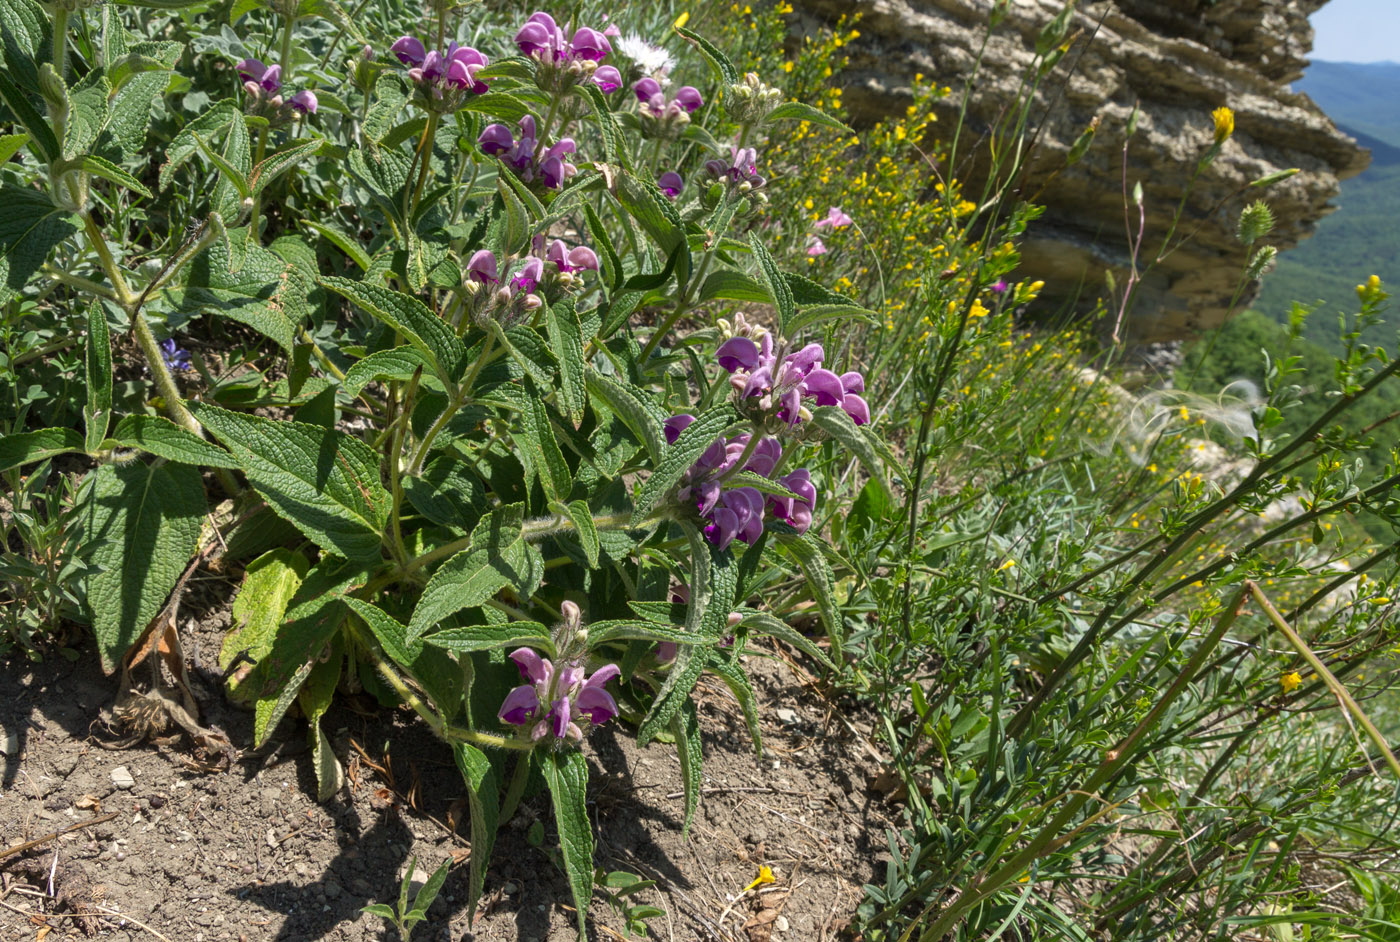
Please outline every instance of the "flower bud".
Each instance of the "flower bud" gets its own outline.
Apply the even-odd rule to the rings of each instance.
[[[55,108],[66,114],[68,101],[66,84],[49,63],[44,63],[41,67],[39,73],[39,84],[41,93],[47,102]]]

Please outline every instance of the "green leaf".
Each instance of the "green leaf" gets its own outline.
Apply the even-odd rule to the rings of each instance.
[[[683,778],[685,812],[682,833],[682,840],[688,839],[689,828],[700,801],[702,778],[702,744],[696,707],[692,701],[686,700],[673,718],[671,727],[675,740]]]
[[[40,461],[66,453],[80,453],[85,451],[85,440],[76,430],[69,428],[51,428],[0,436],[0,473],[23,465]]]
[[[541,767],[551,794],[564,864],[576,910],[580,940],[585,938],[586,915],[593,889],[593,836],[586,806],[588,775],[587,761],[580,751],[569,750],[544,754],[541,758]]]
[[[62,158],[62,153],[55,135],[47,120],[32,105],[27,94],[12,83],[7,76],[4,69],[0,69],[0,99],[9,109],[30,134],[30,142],[31,148],[43,163],[52,163]]]
[[[831,644],[833,654],[840,658],[844,639],[844,623],[835,600],[835,583],[829,564],[814,542],[811,533],[802,535],[778,533],[777,538],[797,559],[803,570]]]
[[[372,263],[370,257],[352,236],[335,227],[305,219],[299,219],[298,224],[304,228],[312,231],[322,236],[342,250],[356,265],[362,271],[367,271]]]
[[[364,621],[389,657],[401,667],[410,669],[423,650],[422,642],[407,642],[407,628],[375,605],[347,595],[343,601]]]
[[[108,78],[116,92],[111,104],[109,116],[102,143],[112,145],[109,149],[122,156],[139,157],[143,154],[150,123],[152,105],[161,99],[170,80],[170,73],[184,52],[184,45],[178,41],[134,42],[127,54],[118,58],[105,60],[108,64]]]
[[[731,660],[728,656],[712,650],[709,656],[709,668],[725,682],[740,704],[757,755],[761,758],[762,752],[761,731],[756,706],[756,700],[749,680],[741,665]]]
[[[681,433],[675,442],[666,448],[647,481],[643,485],[634,505],[633,518],[634,522],[644,519],[679,481],[705,451],[732,425],[741,418],[729,402],[723,402],[699,417]]]
[[[506,586],[525,587],[531,578],[531,565],[522,531],[524,504],[513,504],[498,509],[484,516],[473,532],[471,547],[450,558],[435,571],[424,590],[410,620],[408,639],[411,643],[449,616],[463,609],[481,605]]]
[[[288,607],[311,566],[302,553],[279,547],[265,553],[247,565],[243,583],[231,607],[231,614],[234,626],[225,637],[218,658],[219,668],[227,670],[239,653],[246,651],[256,664],[271,651],[274,638]]]
[[[606,228],[591,205],[584,202],[584,209],[588,230],[592,241],[599,255],[602,269],[600,273],[610,287],[611,291],[616,292],[621,286],[624,276],[622,264]]]
[[[409,915],[410,919],[416,916],[415,922],[425,918],[428,910],[438,895],[445,881],[453,859],[449,856],[427,880],[416,895],[412,909]]]
[[[330,656],[314,665],[298,695],[298,702],[309,723],[308,735],[311,741],[313,763],[317,778],[317,801],[326,802],[346,784],[344,770],[321,726],[321,718],[329,708],[341,676],[344,657],[342,640],[338,635],[333,641]]]
[[[567,505],[559,501],[550,501],[549,508],[552,512],[570,521],[573,525],[589,566],[594,569],[598,566],[599,538],[590,508],[584,500],[576,500]]]
[[[139,180],[120,167],[97,155],[90,154],[79,157],[69,163],[65,163],[65,167],[71,165],[87,173],[109,181],[131,190],[141,196],[149,198],[153,195]]]
[[[119,421],[104,447],[120,447],[137,448],[166,459],[202,467],[235,468],[240,467],[233,456],[216,445],[178,426],[165,417],[146,415],[127,415]]]
[[[240,159],[241,151],[233,132],[226,141],[225,148],[230,151],[230,158],[212,148],[204,138],[195,135],[196,142],[204,153],[222,174],[222,179],[228,182],[244,200],[253,194],[245,172],[233,162]],[[227,218],[232,218],[235,211],[224,205],[220,205],[220,212]],[[243,126],[241,122],[235,122],[231,127]]]
[[[101,69],[94,69],[68,91],[68,115],[64,127],[63,157],[71,160],[85,154],[97,140],[107,120],[111,89]]]
[[[805,328],[820,322],[833,319],[842,319],[848,321],[856,321],[868,325],[878,325],[878,319],[873,311],[851,304],[817,304],[804,306],[792,320],[788,327],[790,334],[796,336]]]
[[[684,27],[676,27],[676,32],[696,47],[723,85],[732,85],[738,83],[739,77],[737,70],[725,53],[704,37]]]
[[[93,303],[88,310],[85,349],[85,382],[87,389],[87,397],[84,408],[86,450],[91,454],[98,452],[106,435],[112,412],[112,365],[109,329],[102,304]]]
[[[268,503],[320,547],[354,560],[377,561],[392,502],[380,479],[378,455],[364,443],[346,434],[317,426],[238,414],[199,403],[196,417],[231,450],[245,471],[251,484]]]
[[[454,376],[466,353],[464,346],[451,327],[417,298],[373,284],[336,277],[320,278],[320,284],[343,296],[405,337],[413,347],[423,354],[437,376],[450,389],[455,388]]]
[[[621,640],[636,640],[705,646],[714,645],[715,640],[698,635],[682,627],[650,621],[611,620],[592,623],[589,627],[589,638],[592,645]]]
[[[636,177],[625,171],[618,171],[615,180],[615,194],[633,218],[656,242],[668,257],[678,252],[676,267],[677,284],[683,287],[689,278],[691,269],[690,251],[683,222],[676,208],[653,182]]]
[[[246,246],[246,252],[236,272],[228,241],[218,239],[187,265],[184,287],[168,289],[168,300],[181,313],[201,312],[229,318],[252,328],[272,340],[289,353],[293,351],[297,327],[304,323],[310,312],[308,297],[313,288],[297,266],[254,242]]]
[[[548,387],[553,385],[553,377],[556,364],[554,356],[536,333],[524,326],[516,326],[504,331],[498,322],[491,320],[489,327],[496,340],[536,383]]]
[[[315,155],[322,147],[323,141],[313,139],[294,142],[280,151],[267,157],[254,167],[248,179],[248,184],[253,195],[259,194],[277,177],[304,160]]]
[[[746,274],[735,270],[723,269],[712,272],[706,279],[700,290],[699,300],[723,299],[760,302],[768,302],[770,298],[769,294],[761,285]]]
[[[852,303],[850,298],[843,296],[808,278],[794,273],[783,273],[782,277],[792,295],[795,304],[802,306],[821,304],[848,305]]]
[[[648,394],[618,378],[606,377],[590,367],[586,376],[586,381],[590,394],[602,400],[608,409],[622,421],[645,446],[652,461],[659,461],[665,449],[662,426],[668,415],[651,400]]]
[[[483,625],[448,628],[425,636],[423,641],[431,645],[457,652],[483,651],[525,645],[544,651],[552,657],[555,652],[549,631],[545,626],[534,622],[519,621],[498,625]]]
[[[749,240],[754,256],[758,260],[761,280],[777,310],[778,315],[779,333],[786,336],[788,332],[788,325],[793,316],[795,303],[792,291],[763,242],[762,236],[757,232],[750,232]]]
[[[346,372],[340,386],[351,396],[357,396],[371,382],[386,380],[408,381],[419,370],[429,365],[423,354],[411,345],[403,345],[371,354],[353,364]]]
[[[0,164],[6,163],[29,141],[30,137],[29,133],[17,133],[0,135]]]
[[[221,172],[210,199],[211,208],[227,221],[239,220],[243,214],[243,200],[249,196],[251,191],[247,184],[247,175],[251,172],[252,156],[251,145],[246,122],[242,116],[237,116],[229,124],[222,152],[216,152],[197,137],[196,142]]]
[[[590,81],[574,87],[587,100],[593,112],[595,123],[602,139],[605,159],[610,164],[626,168],[629,163],[627,147],[624,142],[622,133],[601,89]]]
[[[168,188],[176,171],[201,149],[200,138],[210,138],[214,135],[225,130],[236,119],[241,120],[241,109],[233,99],[224,99],[211,106],[198,116],[187,123],[175,136],[165,150],[165,160],[159,172],[159,187],[162,191]]]
[[[86,525],[86,542],[94,547],[90,559],[92,573],[88,579],[88,601],[104,670],[110,673],[160,610],[197,547],[207,505],[199,472],[190,466],[175,464],[149,465],[137,461],[126,465],[105,465],[96,470]]]
[[[756,635],[767,635],[778,639],[802,651],[833,671],[838,668],[814,642],[784,622],[767,613],[746,613],[741,624]]]
[[[813,424],[828,434],[859,460],[871,477],[888,496],[894,495],[885,476],[884,464],[865,430],[856,424],[844,410],[837,406],[824,406],[813,410]]]
[[[391,921],[396,921],[396,915],[393,909],[386,904],[378,903],[374,903],[362,907],[361,912],[380,916]],[[204,0],[192,0],[192,2],[204,2]]]
[[[487,507],[487,497],[480,479],[470,472],[465,464],[453,457],[442,455],[428,462],[419,477],[404,477],[402,484],[406,497],[414,509],[434,523],[468,533],[474,528]]]
[[[546,325],[550,342],[558,361],[561,380],[559,402],[561,409],[576,429],[581,425],[587,405],[586,372],[582,331],[573,300],[566,299],[549,306],[546,312]]]
[[[524,440],[524,450],[530,464],[538,476],[547,500],[554,502],[567,499],[572,488],[572,480],[568,466],[555,438],[542,397],[537,391],[533,391],[521,412]]]
[[[499,824],[499,783],[492,762],[482,751],[467,743],[457,741],[453,746],[454,758],[468,788],[472,853],[470,857],[467,907],[469,924],[474,920],[475,910],[480,898]],[[529,762],[531,753],[517,753],[517,761]]]
[[[467,99],[461,106],[461,110],[487,115],[502,121],[514,123],[531,111],[529,104],[516,96],[503,92],[493,92]]]
[[[0,189],[0,205],[5,208],[0,214],[0,303],[5,303],[22,291],[33,275],[45,262],[54,248],[79,230],[80,224],[78,216],[56,208],[45,194],[37,190],[5,183]]]
[[[0,44],[3,48],[3,60],[15,82],[27,91],[36,95],[40,93],[38,74],[39,63],[48,60],[52,43],[49,19],[42,7],[30,0],[0,0]]]
[[[501,241],[502,251],[511,256],[518,252],[525,246],[531,235],[531,221],[525,206],[515,192],[505,181],[503,175],[498,175],[497,180],[498,197],[502,200],[504,209]]]
[[[767,115],[764,123],[791,120],[805,121],[835,130],[846,135],[854,135],[854,130],[837,119],[810,105],[796,101],[780,104]]]

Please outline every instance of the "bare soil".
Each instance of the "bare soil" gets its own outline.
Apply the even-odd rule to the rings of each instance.
[[[576,933],[566,880],[552,860],[554,829],[547,795],[528,796],[497,842],[475,926],[469,926],[465,906],[469,845],[463,784],[447,750],[408,712],[382,710],[355,696],[341,698],[324,721],[348,774],[347,786],[327,803],[318,803],[304,719],[286,719],[270,747],[252,752],[252,715],[230,704],[221,692],[216,657],[227,622],[226,595],[208,575],[203,613],[182,618],[181,634],[192,687],[205,724],[225,732],[239,753],[228,771],[202,771],[182,735],[129,747],[111,727],[117,680],[102,674],[92,645],[81,646],[76,661],[52,654],[44,663],[0,662],[0,851],[111,813],[116,816],[0,859],[0,940],[93,936],[105,940],[188,942],[397,938],[381,918],[359,912],[369,902],[393,902],[410,857],[433,868],[450,855],[457,862],[415,940],[566,940]],[[882,863],[892,812],[867,785],[879,768],[867,740],[810,687],[802,667],[757,654],[749,657],[764,731],[764,757],[755,757],[737,704],[720,684],[703,683],[698,697],[706,750],[704,794],[689,840],[681,837],[681,777],[673,747],[660,743],[638,750],[628,730],[615,724],[595,730],[585,746],[593,772],[589,796],[600,868],[633,872],[658,883],[638,899],[666,910],[649,921],[648,939],[820,942],[838,937]],[[593,897],[589,939],[623,939],[626,925],[599,894]],[[777,880],[734,900],[766,863]]]

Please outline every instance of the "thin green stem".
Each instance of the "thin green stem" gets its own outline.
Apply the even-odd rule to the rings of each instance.
[[[411,230],[413,227],[413,221],[418,211],[424,186],[428,177],[436,133],[441,116],[436,112],[430,112],[419,149],[420,164],[417,180],[414,187],[410,206],[406,216],[406,223]]]
[[[466,402],[470,401],[470,391],[483,366],[493,352],[495,341],[495,334],[488,334],[483,346],[482,353],[473,365],[461,385],[457,394],[453,396],[444,410],[434,422],[425,435],[416,454],[410,463],[408,471],[409,475],[416,475],[420,473],[432,443],[447,423]]]
[[[498,826],[508,823],[515,813],[529,778],[529,774],[532,764],[532,755],[528,752],[523,752],[517,758],[511,781],[503,801],[498,819]]]
[[[111,288],[82,277],[70,274],[54,265],[46,262],[43,267],[43,273],[62,283],[81,291],[114,301],[118,300]],[[17,359],[15,363],[22,362]]]
[[[59,4],[54,11],[52,25],[52,62],[55,73],[62,79],[66,80],[67,42],[67,29],[70,12]],[[57,135],[62,139],[61,129]]]

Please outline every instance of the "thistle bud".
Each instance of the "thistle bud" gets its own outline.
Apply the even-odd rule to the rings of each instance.
[[[1262,201],[1256,201],[1248,206],[1241,214],[1237,229],[1237,236],[1242,244],[1251,245],[1269,233],[1274,226],[1274,217],[1268,205]]]
[[[1247,276],[1252,280],[1257,280],[1272,270],[1276,264],[1277,248],[1273,246],[1263,246],[1256,252],[1247,269]]]

